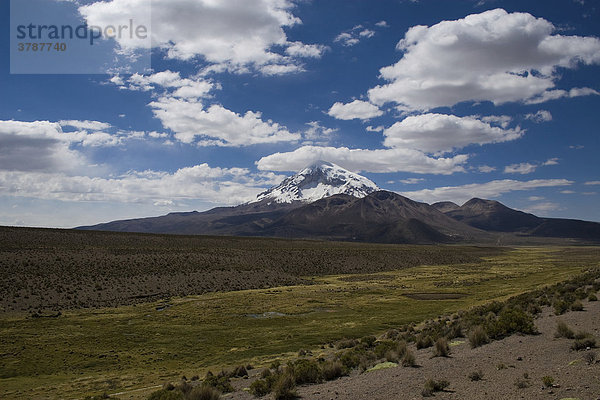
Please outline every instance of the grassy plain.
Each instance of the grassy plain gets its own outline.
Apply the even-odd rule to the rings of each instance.
[[[175,297],[154,302],[106,308],[64,310],[59,317],[33,318],[27,313],[0,313],[0,398],[82,398],[90,394],[129,392],[123,398],[142,398],[163,382],[241,364],[264,365],[275,359],[290,357],[302,349],[312,349],[317,355],[321,345],[346,337],[356,337],[380,333],[389,328],[434,317],[562,281],[586,269],[600,265],[600,249],[596,247],[542,248],[515,248],[482,257],[478,261],[445,265],[421,265],[375,273],[309,276],[305,277],[312,284]]]

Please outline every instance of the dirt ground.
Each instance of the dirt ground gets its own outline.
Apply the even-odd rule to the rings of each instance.
[[[556,399],[600,400],[600,361],[590,364],[583,360],[586,351],[577,352],[570,349],[573,340],[554,337],[557,322],[563,320],[574,332],[585,331],[600,339],[600,302],[584,302],[585,311],[572,312],[556,317],[550,308],[545,309],[535,322],[540,334],[532,336],[516,335],[472,350],[467,341],[453,346],[451,356],[447,358],[431,358],[431,349],[414,350],[417,358],[418,368],[395,367],[341,378],[337,380],[320,384],[299,387],[297,393],[304,399],[317,400],[368,399],[372,400],[385,399],[423,399],[421,394],[426,379],[447,380],[450,384],[446,391],[435,393],[435,399],[461,400]],[[253,399],[254,397],[246,392],[240,390],[224,397],[228,399]],[[482,371],[483,379],[479,381],[470,381],[469,374],[475,371]],[[554,377],[554,387],[546,388],[541,379],[546,376]],[[252,379],[235,382],[235,386],[241,389],[251,384]],[[517,388],[517,382],[524,382],[525,388]],[[597,353],[600,359],[600,350],[590,350]]]

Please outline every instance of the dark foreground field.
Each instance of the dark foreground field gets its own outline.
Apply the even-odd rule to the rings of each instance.
[[[83,398],[88,395],[113,394],[117,398],[144,399],[166,381],[178,382],[183,375],[190,377],[250,363],[258,369],[278,360],[285,365],[286,360],[297,358],[300,350],[319,354],[321,346],[341,340],[381,334],[394,328],[489,303],[570,279],[588,269],[600,266],[600,250],[596,247],[535,247],[507,249],[445,246],[401,246],[241,238],[190,237],[4,228],[0,230],[0,257],[2,280],[0,327],[0,399]]]

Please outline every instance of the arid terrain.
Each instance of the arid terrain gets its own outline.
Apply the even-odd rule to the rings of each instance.
[[[1,228],[0,233],[2,311],[0,315],[0,397],[8,399],[78,398],[105,396],[127,399],[193,398],[176,388],[196,388],[222,392],[222,398],[253,398],[246,390],[269,366],[275,380],[293,373],[298,387],[292,390],[307,399],[420,398],[427,378],[449,381],[445,391],[432,393],[438,398],[547,398],[549,389],[557,400],[570,397],[585,399],[598,388],[595,376],[597,365],[580,362],[586,352],[569,350],[573,340],[553,338],[557,319],[563,319],[576,333],[581,329],[598,339],[598,304],[587,300],[598,285],[599,250],[593,246],[496,248],[492,247],[389,245],[270,239],[156,235],[36,229]],[[478,325],[484,326],[492,343],[470,349],[469,336]],[[431,358],[434,341],[446,338],[450,344],[451,356]],[[383,364],[386,360],[402,364],[406,348],[413,352],[415,368]],[[543,376],[551,376],[558,386],[540,390]],[[302,380],[302,368],[317,368],[312,380]],[[470,381],[467,375],[480,369],[483,375],[480,381]],[[152,395],[166,382],[171,382],[173,390]],[[532,330],[534,320],[539,335],[519,335]],[[577,308],[579,299],[584,302],[583,311],[568,311]],[[251,379],[238,378],[245,370]],[[550,316],[558,308],[563,316]],[[319,377],[328,369],[327,379]]]
[[[56,312],[66,309],[126,305],[176,296],[193,295],[217,291],[230,291],[311,283],[302,277],[335,274],[379,272],[424,264],[449,264],[477,261],[479,256],[496,254],[502,251],[494,248],[452,247],[394,246],[293,240],[224,237],[157,235],[0,227],[0,312]]]

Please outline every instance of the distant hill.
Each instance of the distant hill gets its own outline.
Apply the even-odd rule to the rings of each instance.
[[[574,220],[543,218],[507,207],[497,201],[473,198],[461,206],[448,201],[432,204],[420,203],[392,192],[381,190],[370,180],[331,163],[318,161],[285,180],[280,184],[258,195],[255,200],[235,207],[220,207],[204,212],[179,212],[156,217],[116,221],[76,229],[152,233],[282,237],[388,243],[411,243],[418,244],[467,242],[476,243],[497,243],[500,237],[504,243],[517,243],[528,238],[571,238],[585,241],[600,242],[600,223]]]
[[[508,232],[527,236],[542,237],[573,238],[594,241],[600,241],[600,223],[569,219],[548,218],[538,217],[532,214],[512,209],[496,201],[473,198],[458,208],[439,206],[437,208],[445,209],[445,214],[454,219],[476,228],[492,232]]]

